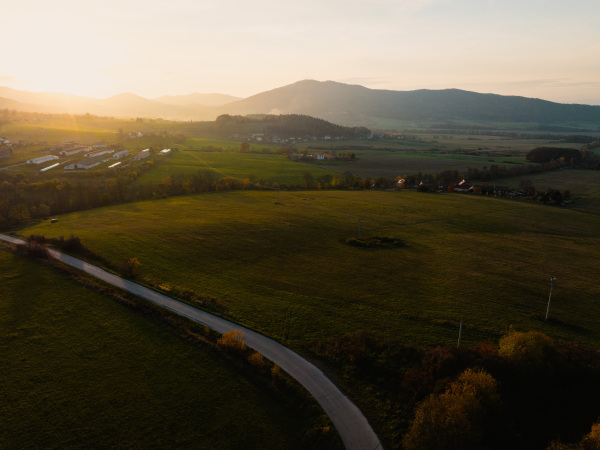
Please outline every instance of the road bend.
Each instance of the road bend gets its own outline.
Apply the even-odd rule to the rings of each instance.
[[[232,330],[242,330],[245,344],[280,366],[286,372],[300,383],[316,399],[330,419],[337,430],[346,449],[353,450],[368,450],[383,449],[379,439],[360,410],[354,404],[320,369],[285,346],[265,336],[234,323],[198,309],[111,273],[89,263],[54,250],[49,249],[51,256],[68,265],[85,272],[101,280],[212,329],[220,333],[225,333]],[[0,239],[15,244],[21,244],[25,241],[9,236],[0,234]]]

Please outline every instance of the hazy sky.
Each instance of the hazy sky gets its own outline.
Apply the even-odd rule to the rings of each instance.
[[[332,80],[374,88],[400,90],[458,88],[476,91],[541,98],[566,103],[600,104],[600,0],[352,0],[143,0],[6,0],[0,8],[0,85],[31,91],[56,91],[103,98],[127,91],[151,98],[165,94],[222,93],[245,97],[304,79]]]

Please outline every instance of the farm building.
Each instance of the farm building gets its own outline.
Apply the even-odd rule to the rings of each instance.
[[[50,161],[59,159],[59,157],[54,155],[45,155],[47,156],[43,156],[27,160],[27,164],[41,164]]]
[[[88,146],[76,146],[71,148],[65,149],[59,152],[60,155],[69,156],[79,153],[84,152],[89,152],[92,148]]]
[[[114,153],[114,150],[112,149],[102,149],[94,151],[93,151],[85,155],[85,157],[93,158],[97,157],[101,155]]]
[[[69,165],[65,166],[65,170],[83,169],[87,170],[97,166],[105,161],[105,158],[99,157],[84,159]]]
[[[171,149],[164,149],[159,152],[162,154],[167,154],[171,152]]]
[[[150,156],[150,150],[148,149],[144,149],[135,156],[134,157],[133,159],[136,160],[141,160],[146,158]]]
[[[129,151],[127,150],[122,150],[124,151],[120,151],[114,154],[113,157],[114,159],[118,159],[123,158],[129,156]]]

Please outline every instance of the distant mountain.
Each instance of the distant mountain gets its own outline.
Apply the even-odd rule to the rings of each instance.
[[[274,113],[279,114],[305,114],[345,125],[371,127],[378,124],[393,121],[453,123],[467,122],[494,123],[519,123],[569,125],[578,126],[586,124],[598,127],[600,120],[600,106],[562,104],[524,97],[483,94],[455,89],[402,91],[380,90],[369,89],[362,86],[345,84],[329,81],[323,82],[306,80],[256,95],[218,108],[219,113],[238,114]]]
[[[103,100],[93,99],[64,94],[34,93],[0,87],[0,107],[26,111],[81,114],[86,113],[109,116],[162,118],[176,120],[215,120],[219,115],[278,114],[301,114],[323,119],[340,125],[393,129],[403,125],[426,125],[461,126],[465,123],[482,125],[487,127],[501,125],[505,128],[514,124],[543,127],[577,127],[598,130],[600,122],[600,106],[561,104],[533,98],[476,93],[457,89],[401,91],[367,89],[366,87],[329,81],[304,80],[293,84],[268,91],[241,100],[224,94],[194,94],[178,96],[164,96],[151,100],[132,94],[122,94]],[[2,98],[10,100],[10,106],[3,106]]]
[[[182,95],[170,96],[168,95],[159,97],[153,100],[163,103],[172,105],[185,106],[201,105],[204,106],[218,106],[237,101],[242,100],[242,98],[223,94],[214,94],[216,93],[206,94],[194,93],[187,95]]]
[[[174,120],[204,119],[211,116],[210,109],[214,107],[218,94],[208,94],[209,105],[196,104],[186,105],[178,105],[176,100],[163,102],[152,100],[130,93],[119,94],[106,99],[96,99],[73,95],[54,93],[35,93],[17,90],[5,87],[0,87],[0,108],[6,108],[29,112],[83,114],[87,113],[104,116],[125,117],[137,117],[160,118]],[[223,101],[238,98],[223,95]],[[192,95],[192,99],[199,97]]]

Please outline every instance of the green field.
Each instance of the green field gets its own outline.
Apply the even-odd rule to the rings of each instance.
[[[222,177],[248,178],[257,182],[261,180],[273,183],[293,185],[304,185],[303,176],[305,172],[311,172],[315,178],[324,174],[331,174],[329,170],[298,163],[291,161],[282,155],[228,152],[179,151],[168,156],[151,170],[138,179],[136,183],[141,184],[160,183],[166,177],[173,175],[192,175],[203,169],[213,169]]]
[[[267,388],[253,383],[235,369],[218,361],[201,348],[180,338],[136,312],[93,290],[79,285],[68,277],[42,265],[0,250],[0,366],[2,373],[0,380],[0,449],[42,448],[199,448],[208,449],[257,448],[306,448],[305,434],[319,419],[300,409],[292,407]],[[333,438],[324,447],[337,446]]]
[[[600,343],[600,286],[597,282],[597,269],[600,258],[600,216],[568,209],[516,201],[455,194],[430,194],[366,191],[342,192],[282,192],[279,205],[275,194],[267,192],[226,192],[145,202],[64,215],[56,224],[43,223],[20,231],[22,235],[43,234],[47,237],[78,235],[84,244],[116,265],[134,256],[142,262],[141,275],[150,283],[176,286],[214,297],[227,308],[226,316],[298,348],[307,340],[330,338],[361,330],[422,345],[451,345],[456,339],[460,320],[464,320],[463,341],[468,344],[496,338],[513,326],[519,330],[540,330],[554,337],[596,344]],[[405,248],[378,250],[359,249],[342,244],[339,240],[358,235],[399,237],[407,243]],[[557,276],[551,314],[555,321],[544,323],[550,276]]]

